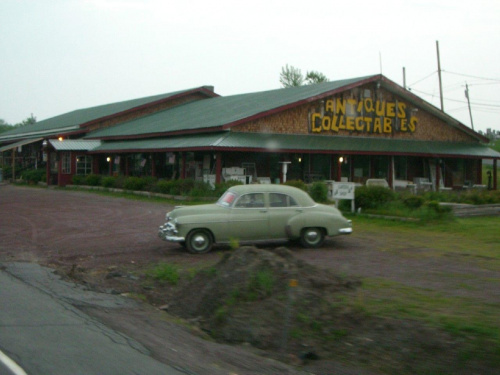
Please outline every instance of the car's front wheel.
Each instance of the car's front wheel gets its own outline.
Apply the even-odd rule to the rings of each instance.
[[[213,241],[211,234],[207,230],[201,229],[193,229],[188,235],[186,241],[186,246],[189,252],[195,254],[200,254],[209,252],[212,249]]]
[[[315,248],[319,247],[324,243],[325,237],[324,230],[321,228],[312,227],[314,228],[307,228],[303,229],[301,234],[300,241],[302,245],[307,248]]]

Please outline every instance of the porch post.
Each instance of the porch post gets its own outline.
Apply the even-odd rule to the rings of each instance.
[[[184,180],[186,177],[186,154],[187,153],[183,152],[181,154],[182,161],[181,159],[181,174],[180,178]]]
[[[214,155],[216,155],[216,183],[221,183],[222,181],[222,165],[221,154],[222,153],[218,152]]]
[[[389,167],[388,176],[388,182],[389,186],[393,191],[394,189],[394,156],[390,155],[392,156],[389,156],[389,164],[388,169]]]
[[[47,156],[46,157],[46,181],[48,187],[50,184],[50,162],[51,164],[50,157],[50,153],[48,147],[46,147],[45,150]]]
[[[441,173],[440,168],[440,163],[439,159],[436,159],[436,182],[435,191],[438,192],[439,192],[440,188],[440,177]]]
[[[494,159],[493,162],[493,190],[497,190],[497,159]]]
[[[152,177],[156,177],[156,166],[155,162],[156,160],[155,155],[153,152],[151,155],[152,171]]]

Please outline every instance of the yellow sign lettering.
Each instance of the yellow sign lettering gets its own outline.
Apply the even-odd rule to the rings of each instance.
[[[388,133],[388,134],[392,133],[392,119],[388,117],[385,117],[384,120],[383,129],[384,133]]]

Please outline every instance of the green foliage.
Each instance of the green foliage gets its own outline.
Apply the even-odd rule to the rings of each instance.
[[[85,179],[86,183],[86,185],[93,186],[100,186],[101,182],[101,176],[96,174],[89,174],[91,175],[87,175]]]
[[[213,196],[213,191],[214,191],[209,183],[204,182],[200,181],[195,181],[192,190],[188,194],[192,197],[208,197]]]
[[[378,186],[362,186],[355,189],[355,206],[359,208],[366,209],[378,208],[390,202],[395,199],[395,193],[390,189],[384,187]]]
[[[421,196],[415,195],[410,195],[402,198],[403,204],[407,207],[411,209],[416,209],[420,208],[425,202],[425,199]]]
[[[160,263],[150,271],[148,273],[149,276],[156,280],[160,282],[166,282],[172,285],[177,285],[180,278],[179,272],[179,268],[175,265],[164,263]]]
[[[136,191],[142,191],[147,184],[147,182],[144,178],[138,177],[127,177],[125,179],[123,188],[127,190]]]
[[[46,171],[43,169],[34,169],[30,170],[27,170],[22,172],[21,177],[22,179],[30,184],[37,184],[38,182],[45,181],[46,179]]]
[[[101,178],[101,184],[103,187],[110,188],[114,188],[116,183],[117,178],[112,176],[105,176]]]
[[[292,66],[288,66],[286,63],[286,67],[282,67],[279,80],[283,87],[286,88],[293,87],[302,86],[304,82],[304,78],[300,69],[296,68]]]
[[[248,300],[252,301],[257,299],[269,297],[272,293],[276,281],[272,271],[268,269],[264,269],[262,270],[258,270],[250,279],[248,285],[247,292],[248,292],[247,296]]]
[[[308,192],[308,186],[301,180],[289,180],[285,182],[284,185],[286,185],[298,188],[304,191]]]
[[[75,185],[86,185],[86,181],[85,176],[81,175],[73,175],[72,180],[72,184]]]
[[[321,203],[327,202],[328,198],[328,191],[327,187],[325,183],[321,181],[317,181],[312,184],[309,190],[309,193],[311,197],[312,197],[314,201]]]

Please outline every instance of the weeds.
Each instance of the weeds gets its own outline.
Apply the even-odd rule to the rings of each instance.
[[[148,276],[149,276],[156,280],[160,282],[164,282],[168,283],[172,285],[177,285],[180,279],[179,270],[178,266],[164,263],[161,263],[148,272]]]

